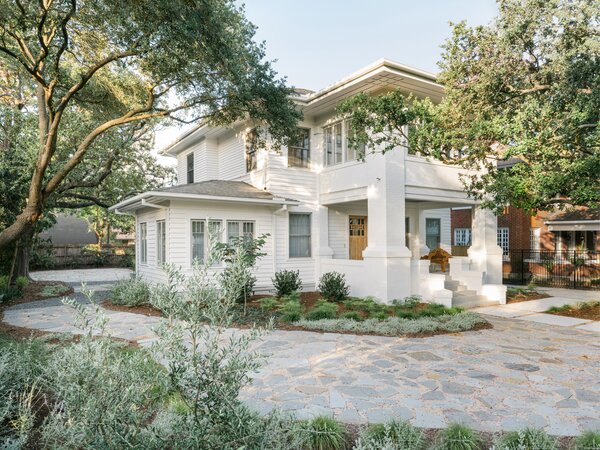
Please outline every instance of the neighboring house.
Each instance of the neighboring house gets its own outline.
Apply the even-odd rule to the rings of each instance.
[[[600,209],[578,208],[572,208],[551,213],[545,212],[538,212],[534,217],[523,210],[512,207],[508,207],[497,219],[498,226],[497,237],[497,244],[503,248],[505,255],[511,250],[524,250],[533,253],[537,252],[592,251],[600,251]],[[471,235],[471,207],[453,209],[451,214],[452,220],[452,246],[469,246]]]
[[[347,144],[347,123],[335,115],[335,107],[342,100],[359,92],[378,93],[394,88],[437,102],[442,98],[443,90],[432,74],[386,60],[382,60],[318,92],[298,91],[294,100],[305,116],[299,126],[303,135],[296,144],[282,150],[258,149],[245,141],[247,126],[244,122],[228,128],[197,125],[165,149],[164,154],[177,158],[179,185],[140,194],[114,205],[113,210],[136,215],[137,274],[151,281],[161,283],[165,278],[161,265],[167,261],[190,271],[194,260],[206,258],[209,231],[225,240],[235,237],[269,234],[264,250],[266,254],[256,267],[257,291],[272,290],[271,279],[275,272],[284,269],[299,270],[305,289],[314,289],[323,273],[334,271],[344,273],[354,296],[372,295],[385,302],[415,294],[446,304],[471,304],[488,301],[505,302],[505,289],[502,285],[502,251],[496,244],[496,222],[493,214],[477,206],[477,201],[468,198],[459,180],[462,169],[409,153],[405,147],[384,154],[369,154],[364,162],[358,161],[355,150]],[[450,249],[451,239],[450,207],[473,206],[475,210],[472,243],[468,257],[452,259],[449,274],[430,273],[430,261],[419,259],[431,249],[441,246]]]
[[[38,235],[41,240],[50,240],[53,246],[64,246],[68,245],[79,246],[97,244],[98,238],[96,234],[90,230],[88,222],[86,220],[76,216],[64,214],[56,214],[56,223],[51,227]]]

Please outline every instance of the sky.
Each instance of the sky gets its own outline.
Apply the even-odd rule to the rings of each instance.
[[[280,75],[286,76],[289,84],[295,87],[319,90],[383,57],[417,68],[436,73],[441,53],[441,45],[450,35],[451,29],[448,23],[464,20],[470,25],[488,24],[498,12],[495,0],[254,0],[247,0],[245,4],[246,17],[257,26],[256,41],[266,41],[267,59],[276,61],[274,66]],[[156,143],[157,151],[173,140],[185,129],[171,128],[158,133]],[[164,162],[173,163],[168,157]]]

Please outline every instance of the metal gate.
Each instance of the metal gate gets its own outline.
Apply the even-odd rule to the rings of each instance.
[[[526,285],[532,282],[537,285],[575,289],[600,289],[600,251],[577,250],[565,251],[508,250],[504,255],[503,268],[503,280],[504,284]]]

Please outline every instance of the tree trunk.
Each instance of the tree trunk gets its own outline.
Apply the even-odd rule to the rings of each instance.
[[[41,217],[41,212],[35,211],[34,208],[27,206],[11,225],[0,232],[0,251],[4,250],[12,244],[16,243],[20,238],[27,235],[32,232],[34,223]]]
[[[17,247],[16,259],[14,268],[13,279],[14,280],[18,277],[23,277],[30,278],[29,270],[29,266],[31,251],[32,243],[30,239],[28,242],[21,242]]]

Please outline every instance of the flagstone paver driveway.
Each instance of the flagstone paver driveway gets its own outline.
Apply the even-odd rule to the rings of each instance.
[[[261,351],[270,355],[265,366],[255,377],[254,383],[243,391],[242,396],[249,405],[264,412],[277,407],[303,418],[319,414],[333,414],[340,420],[352,423],[381,422],[392,418],[405,419],[420,427],[442,427],[450,422],[460,422],[488,431],[520,429],[527,425],[543,428],[552,434],[574,435],[588,429],[600,430],[600,340],[597,333],[512,319],[489,317],[494,329],[422,338],[405,338],[362,336],[294,331],[274,331],[257,344]],[[73,332],[71,311],[56,299],[12,307],[4,312],[4,321],[14,325],[56,332]],[[110,321],[109,330],[112,335],[138,341],[144,347],[154,342],[152,327],[161,319],[130,313],[107,311]]]

